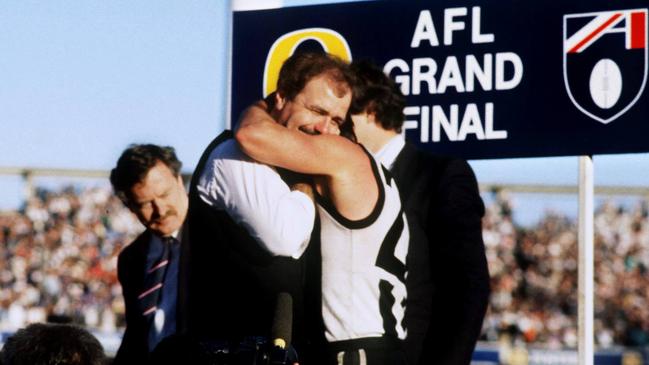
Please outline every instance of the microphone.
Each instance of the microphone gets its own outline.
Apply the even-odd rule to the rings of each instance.
[[[271,331],[271,338],[274,346],[282,349],[286,349],[290,346],[292,333],[293,305],[292,296],[286,292],[280,292],[277,296],[276,304]]]
[[[293,305],[292,296],[286,292],[280,292],[277,297],[276,305],[271,330],[272,347],[270,350],[269,364],[274,365],[284,365],[289,363],[289,360],[297,355],[292,351],[290,346],[292,333]],[[295,361],[291,361],[293,364]]]

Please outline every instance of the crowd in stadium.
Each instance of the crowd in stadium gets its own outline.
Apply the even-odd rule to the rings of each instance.
[[[483,232],[490,271],[492,293],[483,333],[483,340],[496,340],[505,333],[515,340],[544,345],[551,348],[576,347],[578,339],[577,328],[578,304],[578,249],[577,222],[552,212],[545,215],[534,227],[519,228],[512,220],[512,202],[501,192],[488,207],[483,223]],[[649,267],[649,226],[647,201],[638,200],[636,205],[631,208],[608,201],[598,207],[595,214],[595,340],[601,348],[617,345],[642,346],[649,344],[649,277],[646,272]]]
[[[81,324],[106,332],[113,332],[124,326],[124,306],[120,287],[116,275],[117,255],[124,245],[143,228],[107,187],[78,190],[67,188],[57,192],[38,189],[19,211],[4,212],[0,214],[0,314],[0,331],[10,333],[30,323],[49,321]]]
[[[19,211],[0,212],[0,332],[12,332],[34,322],[53,321],[78,323],[100,331],[112,332],[124,330],[124,306],[116,274],[116,258],[123,245],[131,240],[143,228],[107,187],[84,189],[66,188],[60,191],[37,190]],[[547,214],[533,227],[519,227],[513,220],[512,200],[502,193],[495,194],[483,221],[483,232],[491,278],[492,292],[489,311],[485,320],[482,340],[496,341],[505,334],[518,341],[558,348],[577,346],[577,245],[576,222],[561,215]],[[639,201],[635,207],[628,208],[609,202],[598,207],[595,219],[595,313],[596,343],[602,347],[617,345],[640,346],[649,344],[649,277],[646,272],[649,265],[649,209],[646,201]]]

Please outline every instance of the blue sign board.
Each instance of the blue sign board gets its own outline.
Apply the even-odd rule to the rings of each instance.
[[[598,0],[558,2],[502,0],[488,1],[379,1],[297,7],[258,11],[235,12],[233,30],[232,89],[232,115],[234,121],[245,107],[273,90],[281,62],[293,52],[302,50],[327,51],[348,60],[370,59],[383,68],[400,86],[407,99],[405,133],[409,140],[432,152],[455,155],[473,159],[641,152],[649,151],[649,102],[647,94],[647,0]]]

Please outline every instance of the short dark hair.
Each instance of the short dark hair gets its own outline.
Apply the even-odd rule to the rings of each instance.
[[[7,339],[0,353],[1,364],[6,365],[101,365],[106,362],[103,348],[97,339],[85,329],[73,325],[36,323],[19,330]]]
[[[182,164],[176,156],[174,148],[169,146],[160,146],[152,144],[132,144],[124,151],[118,160],[116,167],[111,170],[110,181],[117,196],[126,204],[128,201],[131,188],[145,178],[150,169],[160,162],[166,165],[176,177],[180,175]]]
[[[400,132],[405,118],[403,111],[407,102],[401,91],[394,81],[389,77],[377,66],[371,62],[366,60],[356,62],[353,62],[350,68],[355,75],[356,79],[353,97],[349,112],[353,115],[365,112],[375,114],[376,119],[384,129]]]
[[[353,92],[352,87],[354,83],[354,75],[350,70],[348,64],[336,56],[324,53],[317,53],[305,52],[303,53],[296,53],[291,56],[285,61],[280,70],[277,87],[277,92],[286,99],[291,100],[302,91],[306,84],[313,78],[325,74],[342,87],[333,90],[341,96],[348,92]]]

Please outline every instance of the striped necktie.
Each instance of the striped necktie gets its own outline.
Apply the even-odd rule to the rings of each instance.
[[[149,320],[152,320],[158,305],[158,301],[161,293],[165,276],[166,270],[169,264],[170,248],[170,241],[175,239],[171,237],[166,237],[162,239],[163,243],[163,252],[159,260],[146,272],[144,280],[144,291],[137,297],[140,302],[141,314]]]

